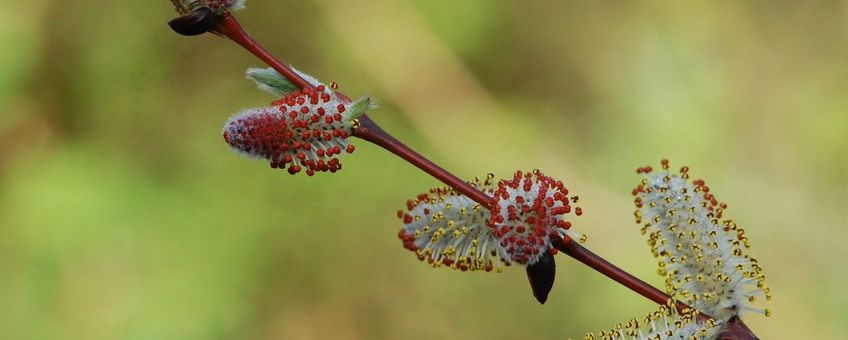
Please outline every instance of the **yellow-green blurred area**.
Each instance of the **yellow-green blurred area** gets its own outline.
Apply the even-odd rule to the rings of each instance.
[[[522,267],[512,267],[500,274],[431,269],[400,245],[396,212],[410,198],[440,183],[389,153],[361,140],[339,174],[292,175],[230,152],[220,135],[228,115],[275,100],[244,78],[244,69],[264,65],[229,41],[210,34],[197,37],[177,36],[165,23],[176,15],[169,1],[2,1],[0,20],[0,339],[431,339],[544,339],[579,338],[656,310],[653,304],[567,257],[558,255],[558,279],[545,306],[534,301]],[[585,246],[656,286],[663,286],[645,240],[633,218],[632,188],[639,182],[634,168],[669,158],[674,168],[689,164],[693,177],[705,179],[719,199],[730,204],[726,214],[746,230],[775,298],[765,304],[774,315],[743,314],[743,318],[762,339],[829,339],[844,336],[848,302],[845,269],[848,210],[848,3],[843,1],[653,2],[646,3],[534,1],[251,1],[238,17],[251,33],[282,59],[326,82],[337,81],[348,96],[372,95],[382,106],[369,115],[398,138],[463,179],[491,172],[506,178],[517,169],[538,169],[565,182],[580,198],[585,214],[574,222],[574,229],[590,236]]]

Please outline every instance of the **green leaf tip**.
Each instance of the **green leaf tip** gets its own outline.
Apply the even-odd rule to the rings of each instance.
[[[261,69],[263,68],[249,68],[246,72],[246,77],[254,81],[258,88],[267,92],[278,95],[283,96],[296,91],[300,89],[299,88],[272,68]]]
[[[367,110],[374,107],[371,103],[370,97],[361,97],[354,102],[351,106],[349,115],[351,119],[356,119],[363,115]]]

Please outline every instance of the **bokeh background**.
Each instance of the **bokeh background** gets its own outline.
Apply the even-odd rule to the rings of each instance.
[[[557,282],[546,306],[533,300],[523,270],[514,267],[501,274],[465,273],[429,268],[400,246],[396,209],[437,182],[389,153],[361,141],[338,175],[290,176],[230,152],[219,134],[229,114],[274,100],[243,78],[244,69],[261,63],[223,38],[210,35],[192,38],[175,35],[164,23],[175,15],[168,1],[1,1],[0,24],[0,339],[177,339],[578,338],[652,311],[654,305],[564,256],[559,258]],[[399,138],[461,177],[536,168],[566,181],[586,211],[574,227],[590,237],[586,246],[659,287],[655,264],[633,218],[630,191],[639,181],[633,169],[669,158],[674,166],[689,165],[730,207],[727,214],[746,229],[772,289],[771,318],[750,314],[744,320],[764,339],[829,339],[843,337],[848,307],[845,269],[848,203],[848,3],[843,1],[657,2],[646,3],[470,0],[454,2],[376,0],[341,2],[327,0],[253,1],[238,15],[255,37],[286,61],[326,81],[336,81],[352,96],[371,94],[382,106],[370,116]]]

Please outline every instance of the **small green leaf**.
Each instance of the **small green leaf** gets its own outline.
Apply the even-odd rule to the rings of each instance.
[[[350,119],[356,119],[366,112],[365,111],[371,107],[371,101],[369,97],[361,97],[352,104],[349,109],[349,113]]]
[[[270,93],[283,96],[296,91],[300,89],[272,68],[260,69],[262,68],[249,68],[246,73],[246,77],[256,82],[258,88]]]

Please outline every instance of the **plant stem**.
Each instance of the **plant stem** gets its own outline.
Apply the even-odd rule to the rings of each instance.
[[[297,86],[301,88],[314,88],[313,86],[290,68],[265,49],[247,33],[232,14],[228,12],[224,12],[216,24],[215,31],[229,38],[240,45],[270,66]]]
[[[457,177],[435,164],[400,142],[383,130],[367,116],[360,117],[360,124],[354,131],[353,135],[373,143],[395,154],[468,197],[479,203],[488,209],[490,208],[493,201],[491,197],[473,187],[466,182]]]
[[[359,126],[354,129],[353,135],[375,144],[393,153],[487,208],[491,207],[494,201],[491,197],[435,164],[400,142],[382,129],[366,115],[359,117]],[[639,294],[661,305],[665,305],[670,297],[661,291],[619,268],[575,242],[556,238],[553,242],[553,246],[557,249]],[[280,61],[247,34],[235,18],[228,12],[224,12],[216,24],[215,31],[231,39],[259,58],[297,86],[303,88],[313,88],[315,87]],[[680,312],[691,307],[681,302],[677,302],[677,307]],[[701,313],[698,318],[705,319],[710,317]],[[344,99],[348,98],[342,94],[338,93]]]
[[[665,305],[671,297],[665,293],[614,265],[584,247],[578,243],[570,239],[563,240],[558,238],[552,240],[553,246],[560,251],[626,287],[648,299],[660,305]],[[687,309],[693,308],[684,303],[677,301],[676,306],[680,313]],[[700,312],[698,316],[700,320],[710,319],[711,317]]]

